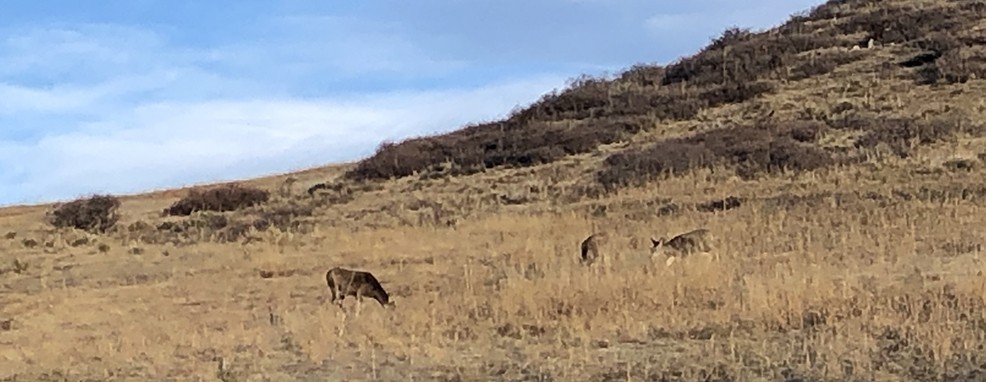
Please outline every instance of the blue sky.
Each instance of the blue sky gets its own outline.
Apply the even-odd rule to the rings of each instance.
[[[5,3],[0,16],[0,205],[66,200],[94,193],[123,194],[213,181],[243,179],[369,156],[381,141],[455,130],[465,123],[495,119],[582,74],[614,73],[637,63],[665,63],[694,52],[729,25],[766,29],[784,21],[791,15],[822,2],[803,0],[695,0],[691,1],[597,0],[425,0],[413,1],[93,0],[38,1]]]

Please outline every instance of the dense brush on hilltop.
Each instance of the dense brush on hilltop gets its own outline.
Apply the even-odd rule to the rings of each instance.
[[[962,83],[986,75],[986,53],[978,24],[986,14],[986,1],[931,1],[887,2],[871,0],[839,0],[826,3],[771,30],[755,33],[739,28],[729,28],[698,53],[667,66],[636,65],[612,79],[581,77],[564,91],[549,93],[533,104],[500,121],[475,125],[443,135],[417,138],[383,145],[344,176],[356,180],[400,178],[414,174],[436,177],[469,174],[501,166],[524,167],[553,162],[567,156],[592,152],[602,145],[626,141],[639,134],[678,121],[694,121],[710,108],[742,103],[776,93],[778,88],[819,78],[860,60],[873,60],[864,71],[884,81],[906,79],[916,85]],[[822,147],[814,138],[831,129],[863,138],[851,145],[870,149],[885,138],[896,153],[905,154],[904,141],[920,136],[923,143],[936,142],[959,130],[967,118],[952,114],[934,122],[914,121],[914,116],[903,116],[891,121],[877,115],[883,110],[868,110],[846,103],[841,108],[814,115],[808,111],[799,115],[749,118],[741,123],[687,137],[679,137],[612,154],[602,165],[597,180],[606,187],[645,182],[665,172],[712,165],[732,167],[747,175],[763,171],[816,169],[846,159],[841,149]],[[885,50],[878,59],[865,50],[870,39]],[[794,120],[819,120],[822,124],[807,124]],[[924,131],[933,132],[926,140]]]

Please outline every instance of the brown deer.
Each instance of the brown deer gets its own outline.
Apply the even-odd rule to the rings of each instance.
[[[332,294],[332,298],[330,302],[337,303],[341,307],[344,299],[348,296],[352,296],[356,297],[358,301],[362,301],[364,297],[369,297],[375,299],[384,307],[393,307],[394,303],[389,300],[389,296],[375,277],[370,272],[356,271],[350,270],[338,267],[335,267],[326,272],[326,282],[328,287]]]
[[[592,265],[600,255],[600,246],[605,245],[608,240],[608,234],[605,232],[599,232],[592,234],[581,242],[581,255],[580,260],[583,265]]]
[[[678,257],[684,258],[692,254],[700,252],[710,253],[716,249],[712,244],[715,238],[708,229],[696,229],[691,231],[675,236],[667,240],[663,237],[659,239],[650,239],[653,245],[651,251],[652,258],[662,254],[667,254],[666,266],[670,266],[675,262]]]

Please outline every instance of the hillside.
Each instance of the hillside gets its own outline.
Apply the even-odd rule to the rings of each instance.
[[[726,30],[701,51],[665,66],[638,64],[610,78],[583,77],[500,120],[475,124],[447,134],[384,144],[370,158],[354,163],[241,182],[243,192],[210,186],[119,197],[118,222],[99,216],[90,230],[52,226],[61,205],[19,206],[0,211],[0,381],[221,379],[226,380],[672,380],[741,381],[764,380],[980,380],[986,372],[986,268],[980,257],[986,235],[986,103],[986,1],[832,0],[766,31]],[[394,310],[347,300],[342,309],[329,304],[324,271],[336,266],[373,272],[395,302]],[[669,237],[701,226],[716,234],[718,263],[690,257],[670,267],[650,260],[650,238]],[[612,233],[599,266],[579,265],[579,242],[600,229]],[[174,212],[213,204],[223,211]]]

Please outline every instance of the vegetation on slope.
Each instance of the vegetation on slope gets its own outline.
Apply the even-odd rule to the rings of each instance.
[[[264,203],[269,199],[269,192],[261,189],[232,184],[203,190],[193,189],[185,196],[163,211],[164,215],[179,216],[186,216],[198,211],[211,211],[220,212],[236,210]]]
[[[119,219],[118,210],[121,204],[117,197],[109,195],[95,195],[90,197],[78,199],[59,206],[52,211],[49,217],[49,223],[56,228],[73,228],[96,233],[103,233],[114,226]]]
[[[500,166],[523,167],[552,162],[566,156],[594,151],[599,146],[627,140],[660,124],[694,119],[704,110],[723,105],[741,103],[774,91],[778,85],[822,76],[842,66],[861,60],[868,55],[849,49],[858,43],[865,48],[870,39],[882,46],[898,46],[899,62],[882,62],[877,71],[880,76],[908,76],[921,85],[960,83],[986,75],[986,52],[980,47],[984,39],[972,30],[986,14],[986,4],[981,1],[955,1],[927,3],[889,3],[870,0],[830,1],[771,30],[756,33],[731,27],[700,52],[665,67],[637,65],[610,80],[582,76],[563,92],[553,92],[504,120],[471,126],[451,133],[387,144],[346,174],[346,178],[359,180],[397,178],[419,173],[441,176],[469,174]],[[787,129],[762,128],[762,123],[747,123],[693,136],[654,143],[652,147],[614,154],[603,166],[598,178],[604,186],[641,183],[652,178],[655,172],[692,168],[680,156],[701,166],[716,157],[732,164],[742,173],[779,169],[812,170],[831,162],[832,152],[823,152],[809,142],[783,137]],[[918,122],[908,121],[895,125],[864,113],[851,113],[851,117],[866,123],[846,126],[842,120],[825,120],[829,115],[821,116],[827,129],[856,129],[866,136],[858,145],[865,148],[875,146],[873,139],[907,136]],[[717,144],[740,140],[751,137],[752,160],[742,147],[724,149],[732,152],[712,153],[716,148],[698,148],[710,138]],[[770,121],[769,125],[802,124],[797,121]]]

